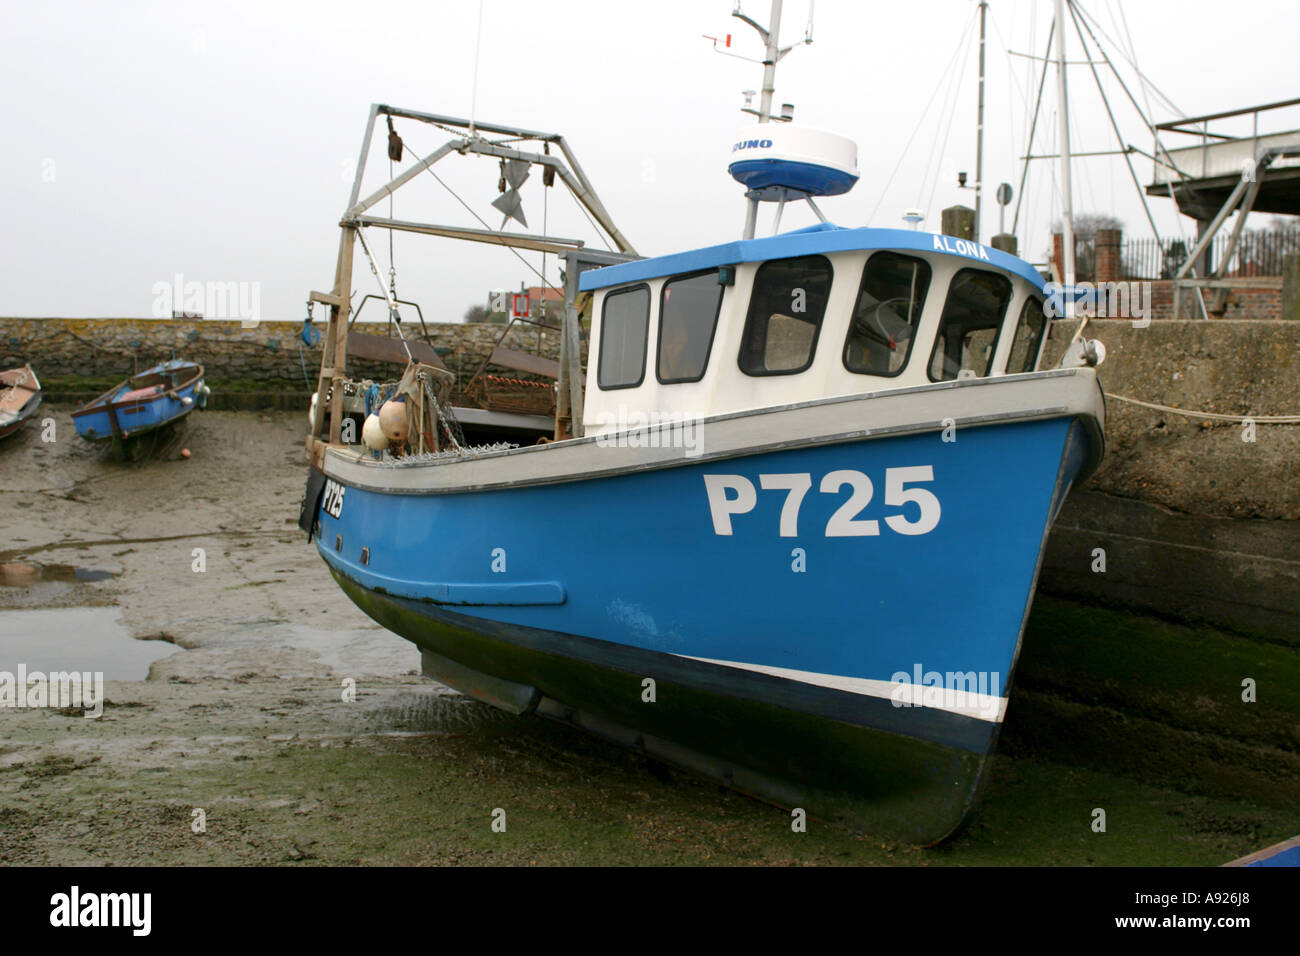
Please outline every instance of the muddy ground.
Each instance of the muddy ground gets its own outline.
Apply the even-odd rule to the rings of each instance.
[[[1010,725],[982,804],[964,833],[938,850],[915,850],[812,821],[804,834],[791,831],[790,814],[561,726],[498,712],[418,676],[418,655],[410,645],[374,625],[342,596],[295,524],[305,474],[300,413],[213,412],[196,415],[186,431],[134,464],[121,464],[75,437],[67,408],[55,408],[55,440],[47,443],[38,424],[0,445],[0,566],[0,611],[94,606],[132,639],[164,642],[172,652],[151,664],[146,679],[111,681],[99,720],[53,709],[0,709],[0,863],[15,864],[905,864],[1219,864],[1292,835],[1298,827],[1286,801],[1247,802],[1227,794],[1196,793],[1184,781],[1126,775],[1071,763]],[[1107,808],[1107,832],[1092,829],[1097,807]],[[97,633],[86,633],[88,661],[95,661]]]

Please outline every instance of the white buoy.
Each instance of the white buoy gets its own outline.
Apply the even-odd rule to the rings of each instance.
[[[362,439],[367,448],[377,451],[388,447],[389,441],[381,426],[379,417],[373,413],[365,419],[362,431]]]
[[[384,403],[379,410],[378,419],[384,434],[389,441],[405,441],[408,431],[406,404],[395,400],[391,400]]]

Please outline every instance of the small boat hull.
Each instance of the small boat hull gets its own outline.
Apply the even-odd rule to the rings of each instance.
[[[201,404],[204,392],[203,367],[194,363],[173,361],[164,363],[121,383],[74,413],[72,417],[78,434],[88,441],[117,440],[133,438],[178,421]]]
[[[376,621],[420,646],[430,675],[501,707],[565,720],[715,777],[740,790],[890,838],[930,845],[955,832],[975,803],[1002,719],[1047,532],[1070,486],[1101,454],[1101,397],[1091,370],[910,390],[917,394],[812,403],[717,421],[698,460],[658,450],[593,447],[589,439],[528,451],[526,460],[385,467],[331,453],[310,486],[304,516],[333,575],[352,600]],[[962,409],[952,441],[930,408]],[[912,409],[910,422],[890,421],[895,407]],[[567,460],[568,481],[544,471]]]
[[[0,439],[15,433],[36,414],[42,403],[41,387],[31,365],[0,372]]]

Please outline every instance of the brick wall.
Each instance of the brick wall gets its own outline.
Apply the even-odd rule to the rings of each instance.
[[[1095,239],[1095,281],[1099,283],[1125,279],[1121,258],[1122,248],[1122,231],[1117,229],[1098,229]]]
[[[1254,285],[1248,288],[1234,288],[1229,291],[1225,311],[1221,318],[1228,319],[1258,319],[1273,320],[1283,318],[1283,278],[1256,280],[1262,287]],[[1185,290],[1180,316],[1173,316],[1173,280],[1157,280],[1152,283],[1152,318],[1156,320],[1180,319],[1198,319],[1202,317],[1195,290]],[[1213,308],[1213,291],[1208,289],[1204,292],[1207,308]]]
[[[1223,314],[1209,316],[1216,319],[1263,319],[1300,318],[1300,257],[1292,257],[1288,266],[1292,274],[1288,277],[1246,279],[1243,285],[1229,290]],[[1094,275],[1087,275],[1080,271],[1077,277],[1078,281],[1104,282],[1137,281],[1128,279],[1123,262],[1123,233],[1117,229],[1099,229],[1093,241],[1095,261]],[[1195,290],[1187,290],[1184,295],[1180,315],[1173,315],[1173,280],[1153,280],[1152,285],[1152,320],[1197,319],[1202,317]],[[1063,275],[1063,236],[1058,233],[1053,235],[1053,262]],[[1207,309],[1213,309],[1214,291],[1204,290]],[[1076,256],[1081,249],[1076,236]]]

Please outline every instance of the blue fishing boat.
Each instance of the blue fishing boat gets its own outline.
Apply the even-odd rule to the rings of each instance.
[[[112,439],[120,440],[139,436],[178,421],[195,408],[205,406],[209,391],[203,380],[204,368],[199,364],[183,360],[172,360],[155,366],[118,384],[107,392],[73,412],[72,418],[77,432],[82,438],[93,441]]]
[[[559,720],[696,771],[772,802],[891,838],[931,845],[955,832],[976,802],[999,734],[1049,529],[1071,487],[1096,468],[1104,448],[1104,400],[1094,366],[1103,350],[1083,341],[1063,368],[1038,369],[1052,309],[1042,277],[1026,262],[973,240],[905,230],[840,227],[824,220],[813,198],[845,191],[857,177],[855,145],[835,135],[768,123],[734,141],[732,170],[749,200],[744,239],[642,259],[616,230],[560,135],[375,105],[364,142],[382,115],[466,131],[417,167],[361,199],[366,150],[345,212],[334,288],[312,299],[328,305],[330,322],[306,448],[311,467],[299,521],[341,589],[374,620],[420,647],[425,674],[508,711]],[[380,409],[359,424],[347,409],[363,384],[346,376],[353,244],[380,276],[365,230],[380,227],[455,236],[454,228],[375,218],[366,211],[444,155],[501,158],[504,183],[522,181],[504,160],[555,169],[619,251],[604,254],[535,236],[501,231],[493,242],[554,251],[566,264],[554,439],[541,444],[467,446],[448,415],[449,372],[411,358]],[[754,238],[759,203],[806,202],[824,221],[807,228]],[[582,311],[590,311],[589,361],[583,378],[579,345]],[[464,230],[461,238],[485,242],[483,230]]]

